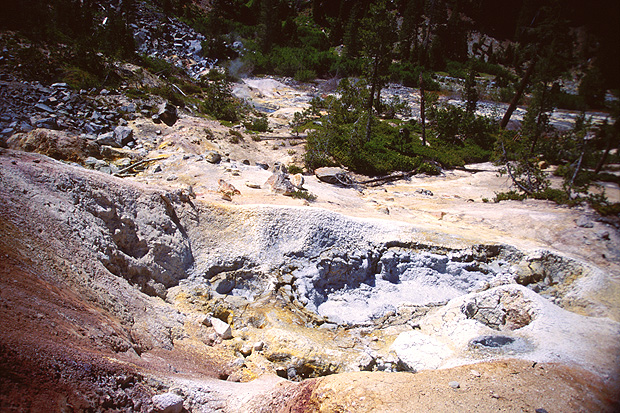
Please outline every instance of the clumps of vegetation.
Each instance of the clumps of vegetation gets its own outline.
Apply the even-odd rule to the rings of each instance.
[[[103,10],[90,2],[83,2],[72,0],[59,0],[42,4],[32,4],[33,2],[13,2],[4,6],[0,24],[2,28],[18,32],[10,49],[18,64],[13,65],[8,62],[12,72],[17,72],[26,79],[49,82],[56,81],[65,81],[75,88],[106,87],[116,87],[120,79],[116,74],[110,61],[118,59],[132,60],[135,56],[135,47],[132,32],[128,25],[128,15],[132,7],[129,3],[123,3],[122,7]]]
[[[421,140],[422,126],[415,121],[381,120],[382,115],[387,110],[392,117],[400,116],[405,108],[399,109],[399,105],[389,102],[377,101],[369,118],[366,106],[369,96],[369,89],[364,81],[354,82],[343,78],[337,91],[340,97],[330,97],[324,100],[315,100],[308,111],[299,115],[296,123],[301,125],[304,120],[314,118],[322,110],[327,110],[328,114],[320,118],[320,125],[314,125],[307,138],[305,160],[305,166],[309,171],[319,167],[342,165],[355,172],[370,175],[382,175],[397,171],[417,171],[432,174],[439,174],[442,168],[461,166],[467,163],[490,160],[496,128],[492,121],[469,114],[459,108],[433,108],[433,119],[426,143]],[[431,94],[427,98],[431,107],[435,106],[436,98]],[[367,134],[369,126],[372,133]]]
[[[303,168],[299,166],[294,164],[291,164],[287,166],[287,171],[288,169],[289,174],[293,175],[298,174],[303,174],[304,172]]]
[[[605,124],[594,127],[584,114],[578,118],[572,130],[562,133],[547,128],[548,118],[545,113],[552,110],[552,106],[534,105],[529,106],[523,130],[518,133],[504,131],[498,141],[497,149],[499,157],[505,165],[501,172],[509,175],[516,189],[505,193],[498,193],[495,202],[509,199],[522,200],[527,198],[549,200],[558,204],[572,206],[586,203],[602,215],[618,215],[620,211],[620,203],[612,203],[606,197],[604,191],[600,194],[591,194],[591,188],[597,186],[597,181],[611,180],[618,183],[618,177],[600,171],[608,157],[612,143],[616,139],[618,132],[617,124],[618,108],[612,108],[613,114],[616,120],[613,126]],[[563,178],[562,188],[551,188],[549,176],[543,168],[547,166],[547,161],[557,165],[553,175]]]
[[[230,142],[234,144],[237,144],[244,140],[244,137],[242,133],[234,129],[230,129],[229,132],[230,136]]]
[[[268,120],[265,114],[255,113],[242,122],[244,126],[247,130],[258,132],[268,132],[269,128]]]
[[[300,199],[304,199],[310,202],[316,201],[317,197],[317,196],[307,190],[300,189],[292,192],[290,196],[293,198]]]

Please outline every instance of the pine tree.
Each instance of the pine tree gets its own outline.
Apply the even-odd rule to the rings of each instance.
[[[479,93],[476,87],[476,72],[474,66],[471,61],[468,66],[468,71],[466,81],[464,87],[464,97],[466,104],[466,113],[473,115],[476,112],[477,104],[479,97]]]
[[[370,88],[370,93],[366,107],[367,112],[366,141],[370,141],[372,120],[373,116],[373,108],[380,100],[380,93],[386,77],[390,62],[391,64],[394,44],[396,40],[396,31],[395,11],[389,8],[390,3],[386,0],[382,0],[372,4],[366,17],[361,21],[360,34],[361,42],[363,46],[362,51],[362,55],[369,63],[365,77],[369,80]]]

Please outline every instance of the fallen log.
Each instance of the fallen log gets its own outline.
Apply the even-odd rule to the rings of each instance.
[[[390,182],[402,179],[406,179],[410,177],[416,173],[417,169],[407,172],[403,172],[380,177],[371,179],[365,181],[357,182],[357,184],[373,186],[378,186],[388,182]]]
[[[139,166],[149,162],[154,161],[165,159],[168,157],[166,156],[160,156],[160,157],[144,159],[135,163],[132,164],[113,174],[113,175],[118,177],[127,176],[126,173],[127,172]]]

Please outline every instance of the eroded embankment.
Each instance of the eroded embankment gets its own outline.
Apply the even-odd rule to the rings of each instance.
[[[56,286],[76,291],[106,322],[65,317],[66,335],[61,347],[97,345],[98,351],[161,377],[175,374],[206,375],[244,382],[272,372],[293,380],[351,371],[420,371],[501,357],[516,357],[539,362],[552,361],[580,366],[596,373],[615,377],[618,360],[619,323],[605,318],[585,317],[569,309],[592,315],[606,315],[606,304],[590,301],[587,290],[605,285],[606,274],[587,264],[547,251],[521,251],[506,245],[486,245],[483,240],[467,240],[439,233],[421,232],[411,225],[386,221],[354,219],[321,209],[266,206],[226,206],[197,203],[186,191],[149,188],[60,163],[41,156],[3,150],[1,174],[4,246],[11,236],[16,243],[37,252],[29,256],[31,272]],[[3,317],[3,329],[17,346],[27,346],[30,336],[20,344],[18,329]],[[13,300],[6,306],[13,319],[24,315]],[[16,249],[11,251],[15,262],[26,262]],[[36,310],[23,323],[37,324]],[[220,322],[229,324],[231,331],[215,329]],[[53,328],[45,336],[53,343]],[[38,306],[48,305],[42,297]]]

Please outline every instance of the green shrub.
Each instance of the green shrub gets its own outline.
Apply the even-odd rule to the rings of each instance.
[[[566,191],[558,189],[550,188],[546,188],[545,190],[538,192],[532,193],[532,198],[542,200],[549,200],[561,205],[564,204],[570,205],[574,205],[575,201],[571,199]]]
[[[587,106],[585,100],[583,96],[570,94],[560,91],[555,95],[556,103],[557,107],[561,109],[580,111],[586,110]]]
[[[602,194],[591,194],[586,198],[591,207],[601,215],[604,216],[608,216],[612,215],[620,218],[620,203],[613,203],[608,200],[604,193]]]
[[[516,191],[512,190],[511,190],[507,192],[502,192],[496,193],[496,195],[494,199],[494,202],[498,203],[498,202],[506,200],[516,200],[520,201],[525,200],[527,196],[526,195]]]
[[[184,71],[180,68],[170,63],[163,59],[151,56],[145,55],[141,55],[138,59],[139,64],[150,72],[154,74],[159,76],[163,76],[167,78],[177,77],[185,75]]]
[[[201,84],[202,92],[202,100],[199,105],[200,112],[211,115],[220,120],[235,122],[239,120],[244,110],[245,110],[241,101],[232,95],[230,82],[226,79],[225,75],[220,75],[215,71],[211,71],[208,77],[214,76],[217,80],[209,80],[209,78],[203,80]]]
[[[288,172],[293,175],[298,174],[303,174],[304,172],[303,168],[300,167],[294,164],[292,164],[287,166]]]
[[[72,66],[64,68],[63,80],[74,89],[78,90],[83,89],[89,89],[97,87],[101,84],[101,80],[94,75],[78,67]]]
[[[308,82],[313,80],[317,78],[317,75],[315,71],[307,69],[299,69],[295,74],[294,76],[295,80],[302,82]]]
[[[434,129],[438,132],[440,139],[450,144],[456,144],[468,141],[472,142],[484,149],[491,150],[495,141],[494,133],[498,130],[494,120],[467,112],[463,109],[459,107],[451,105],[447,105],[443,107],[429,110],[429,118],[432,120]]]
[[[151,93],[159,96],[165,99],[173,104],[177,106],[185,106],[186,101],[184,96],[169,84],[165,84],[157,87],[150,88],[149,91]]]
[[[244,137],[239,131],[232,129],[230,130],[229,131],[230,136],[231,134],[230,142],[234,144],[237,144],[244,140]]]
[[[452,61],[448,61],[446,65],[446,71],[449,75],[453,77],[462,79],[466,79],[467,75],[467,71],[463,63],[459,62]]]
[[[498,101],[506,103],[510,103],[515,95],[515,91],[513,87],[509,86],[505,86],[507,87],[500,87],[497,91],[492,94],[493,99],[497,100]]]
[[[419,87],[419,75],[423,68],[419,66],[415,66],[409,62],[398,62],[392,64],[389,69],[390,77],[392,81],[400,83],[408,87]],[[433,79],[432,74],[428,71],[423,72],[423,78],[424,86],[426,91],[440,91],[440,84]]]
[[[306,190],[296,190],[289,196],[293,197],[291,198],[304,199],[310,202],[314,202],[317,198],[318,197],[314,194]]]
[[[264,114],[260,114],[256,116],[251,116],[250,118],[243,122],[244,127],[251,131],[262,132],[266,132],[269,130],[268,119]]]

